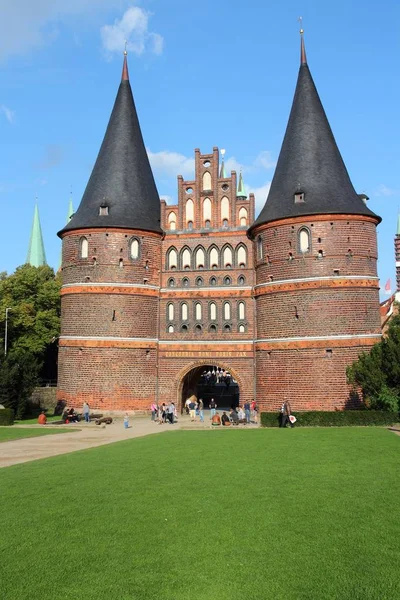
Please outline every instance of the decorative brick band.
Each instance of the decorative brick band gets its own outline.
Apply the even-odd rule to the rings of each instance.
[[[187,289],[181,288],[180,289],[174,288],[161,288],[161,298],[178,298],[182,299],[199,298],[209,298],[213,299],[222,298],[248,298],[252,297],[252,287],[242,288],[233,288],[229,286],[225,288],[203,288],[205,287]]]
[[[295,291],[316,289],[329,288],[368,288],[379,289],[379,278],[375,277],[353,276],[346,276],[342,277],[339,276],[335,277],[317,277],[289,280],[275,281],[255,286],[255,296],[259,296],[279,292]]]
[[[114,337],[106,338],[70,336],[61,336],[59,339],[59,346],[68,347],[113,348],[142,348],[147,349],[152,348],[156,348],[158,342],[156,339],[146,338],[116,338]]]
[[[135,229],[115,228],[100,227],[98,228],[87,228],[81,229],[69,230],[61,235],[62,239],[70,235],[81,235],[103,233],[121,233],[131,235],[136,235],[140,236],[153,237],[158,239],[162,238],[164,234],[155,232]]]
[[[360,221],[373,223],[377,225],[379,222],[379,218],[366,215],[360,215],[332,214],[306,215],[277,220],[262,224],[252,229],[250,239],[254,238],[259,233],[267,229],[274,228],[280,225],[294,225],[298,223],[304,224],[307,221],[319,222],[330,221],[355,221],[360,222]]]
[[[292,349],[304,349],[334,347],[346,347],[371,346],[380,341],[382,334],[366,334],[362,335],[349,335],[327,336],[320,336],[312,337],[272,339],[256,340],[255,345],[256,351],[261,350],[265,350],[269,351],[273,350]]]
[[[139,285],[129,284],[119,284],[115,285],[109,284],[72,284],[63,286],[61,290],[61,296],[73,294],[106,294],[133,295],[157,297],[159,296],[159,288],[155,286],[149,286],[138,284]]]

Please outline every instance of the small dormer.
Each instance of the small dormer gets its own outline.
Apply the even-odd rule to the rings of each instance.
[[[304,203],[305,201],[305,193],[302,191],[298,190],[294,195],[294,203],[297,204]]]
[[[99,209],[99,216],[108,216],[109,212],[109,208],[108,204],[104,200],[100,206]]]

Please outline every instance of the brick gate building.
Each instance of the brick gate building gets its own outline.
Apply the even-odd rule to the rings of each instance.
[[[175,206],[160,202],[145,149],[130,86],[125,54],[122,79],[106,134],[80,206],[60,235],[63,241],[62,329],[60,338],[58,396],[77,407],[86,399],[93,408],[118,410],[147,409],[153,400],[183,402],[189,374],[195,384],[205,367],[213,364],[230,372],[239,385],[241,402],[255,398],[263,410],[276,410],[284,398],[290,398],[296,410],[329,410],[351,406],[345,368],[380,338],[376,229],[379,219],[354,190],[337,147],[307,65],[302,38],[300,70],[293,105],[268,199],[258,218],[254,222],[254,197],[245,194],[242,176],[232,172],[227,176],[218,148],[206,155],[195,149],[195,179],[187,182],[178,176],[178,202]]]

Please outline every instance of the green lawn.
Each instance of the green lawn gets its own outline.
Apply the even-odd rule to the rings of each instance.
[[[0,442],[10,441],[11,440],[41,436],[54,434],[71,432],[71,429],[63,428],[55,428],[57,427],[49,428],[46,426],[40,429],[36,428],[16,428],[12,426],[5,427],[0,427]]]
[[[381,428],[309,429],[286,430],[194,431],[164,433],[25,464],[0,470],[0,500],[2,509],[0,579],[0,598],[13,600],[303,600],[393,600],[400,597],[400,538],[399,534],[400,470],[400,437]]]
[[[15,424],[26,425],[33,424],[37,424],[38,422],[38,416],[37,416],[33,418],[28,418],[15,421]],[[61,421],[61,416],[47,415],[47,422],[60,421]]]

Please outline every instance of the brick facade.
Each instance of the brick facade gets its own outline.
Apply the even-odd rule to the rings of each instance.
[[[276,410],[285,397],[290,398],[295,409],[333,410],[352,406],[345,376],[346,366],[379,339],[380,332],[375,218],[350,215],[328,215],[280,220],[257,227],[249,240],[247,231],[254,218],[254,197],[237,196],[237,176],[220,177],[219,150],[215,147],[212,153],[202,154],[195,149],[195,178],[189,182],[178,176],[178,204],[169,206],[161,199],[161,225],[165,235],[130,229],[84,229],[63,234],[62,330],[60,339],[58,397],[77,407],[86,399],[93,409],[108,410],[148,409],[152,401],[174,401],[181,407],[183,383],[187,374],[206,365],[215,365],[230,371],[239,384],[241,402],[255,398],[262,409]]]

